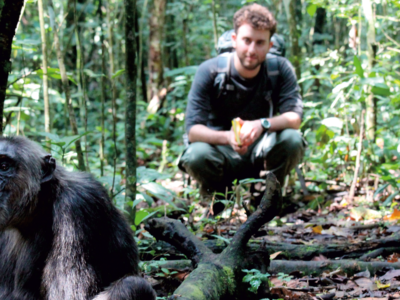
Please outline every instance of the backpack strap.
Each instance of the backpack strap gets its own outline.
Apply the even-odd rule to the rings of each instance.
[[[231,71],[230,71],[232,56],[233,56],[233,52],[226,52],[218,56],[217,61],[217,75],[215,78],[214,82],[214,86],[218,87],[217,99],[226,91],[232,91],[235,89],[234,85],[230,83]]]
[[[269,104],[270,109],[269,114],[270,119],[273,115],[273,108],[272,93],[277,86],[277,84],[278,78],[280,74],[278,62],[278,56],[270,53],[268,53],[267,56],[265,67],[266,67],[267,77],[267,87],[266,100]]]

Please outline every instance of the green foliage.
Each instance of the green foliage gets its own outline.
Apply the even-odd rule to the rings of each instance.
[[[244,282],[248,282],[251,286],[247,289],[253,293],[257,293],[257,291],[260,286],[263,282],[269,281],[268,279],[271,275],[267,273],[263,274],[259,270],[255,269],[249,270],[245,269],[241,271],[245,272],[243,273],[247,273],[248,274],[244,276],[242,281]]]

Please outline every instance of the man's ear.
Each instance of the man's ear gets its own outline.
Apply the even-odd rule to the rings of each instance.
[[[233,48],[237,49],[236,48],[237,36],[235,32],[236,31],[233,31],[231,36],[232,44]]]
[[[42,172],[42,176],[41,183],[44,183],[49,181],[52,179],[53,179],[54,170],[56,169],[56,161],[51,155],[47,155],[43,157],[43,163],[44,161]]]

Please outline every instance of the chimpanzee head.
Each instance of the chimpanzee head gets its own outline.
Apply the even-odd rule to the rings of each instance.
[[[49,155],[39,146],[35,143],[23,137],[0,137],[0,229],[10,226],[15,226],[24,222],[34,212],[37,205],[37,196],[41,189],[43,183],[50,181],[53,177],[53,172],[55,168],[55,160]]]

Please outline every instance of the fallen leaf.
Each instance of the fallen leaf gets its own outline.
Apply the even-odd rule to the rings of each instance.
[[[312,258],[312,261],[326,261],[329,259],[325,257],[325,256],[321,254],[318,256],[316,256]]]
[[[378,211],[370,209],[363,207],[355,207],[350,210],[350,217],[357,221],[362,220],[362,219],[367,220],[381,218],[381,213]]]
[[[384,289],[390,287],[390,283],[384,284],[382,284],[379,280],[375,282],[377,286],[378,289]]]
[[[274,253],[270,255],[270,260],[273,260],[281,253],[283,252],[281,251]]]
[[[316,226],[312,228],[313,233],[317,234],[321,234],[323,229],[321,225],[317,225],[319,226]]]
[[[393,253],[393,254],[389,256],[387,260],[389,263],[393,263],[398,262],[398,259],[400,256],[398,253]]]
[[[391,270],[389,271],[384,275],[380,277],[379,276],[379,280],[390,280],[396,277],[400,277],[400,270]]]
[[[393,221],[398,220],[400,219],[400,211],[395,208],[391,216],[385,216],[384,219],[385,220]]]

